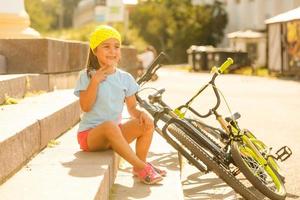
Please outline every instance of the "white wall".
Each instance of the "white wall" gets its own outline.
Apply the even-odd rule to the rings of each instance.
[[[253,65],[255,67],[259,67],[266,66],[266,39],[264,38],[252,38],[254,39],[248,38],[233,38],[229,40],[229,44],[230,48],[231,48],[238,51],[247,51],[247,43],[256,43],[257,45],[257,58],[258,59],[254,60]]]
[[[279,14],[286,11],[296,8],[300,6],[300,0],[238,0],[223,0],[226,4],[225,9],[227,10],[229,21],[225,30],[225,34],[236,31],[241,30],[245,30],[249,29],[256,30],[265,30],[266,28],[264,21],[269,18]],[[225,38],[220,46],[226,47],[230,44],[227,38]]]

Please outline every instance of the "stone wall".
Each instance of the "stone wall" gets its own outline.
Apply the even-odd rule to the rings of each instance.
[[[81,69],[85,66],[87,58],[87,53],[89,48],[87,44],[85,43],[74,41],[65,41],[46,38],[42,38],[40,39],[0,39],[0,55],[6,56],[7,68],[7,73],[11,74],[22,73],[60,73],[64,72],[77,71]]]
[[[34,73],[43,74],[52,74],[73,72],[77,72],[84,68],[85,68],[87,60],[89,48],[88,44],[83,42],[52,39],[48,38],[42,38],[38,39],[0,39],[0,55],[4,55],[6,62],[6,73],[9,74]],[[130,73],[136,78],[138,65],[137,54],[137,50],[132,47],[122,46],[121,50],[122,54],[122,58],[120,64],[120,68]]]

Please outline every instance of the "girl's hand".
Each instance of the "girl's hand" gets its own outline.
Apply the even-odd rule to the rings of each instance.
[[[98,84],[105,80],[107,77],[106,71],[108,70],[106,70],[101,68],[97,70],[92,76],[92,81],[96,82]]]
[[[143,125],[141,126],[145,127],[146,130],[152,128],[153,126],[153,121],[150,116],[146,113],[142,111],[141,112],[141,113],[139,117],[139,121],[140,125]]]

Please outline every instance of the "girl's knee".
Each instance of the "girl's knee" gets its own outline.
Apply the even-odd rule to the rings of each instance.
[[[101,124],[101,125],[104,130],[105,133],[107,137],[117,137],[121,135],[122,135],[122,131],[121,133],[119,126],[114,122],[112,121],[106,121]]]
[[[145,125],[147,124],[143,124],[143,129],[146,134],[153,134],[155,128],[153,123],[149,124]]]
[[[149,132],[152,132],[153,133],[155,129],[154,123],[151,123],[148,127]]]

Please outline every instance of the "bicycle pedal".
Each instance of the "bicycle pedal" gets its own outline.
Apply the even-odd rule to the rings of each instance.
[[[287,146],[284,146],[280,148],[275,154],[275,156],[276,154],[275,159],[280,161],[282,162],[288,159],[292,154],[292,153],[291,149]]]

